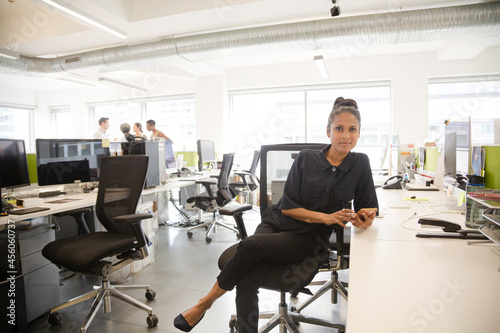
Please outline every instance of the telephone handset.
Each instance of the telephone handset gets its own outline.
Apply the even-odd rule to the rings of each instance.
[[[191,170],[189,168],[183,167],[182,167],[180,171],[182,172],[180,173],[186,173],[191,174]]]
[[[401,184],[403,179],[402,176],[398,175],[388,178],[382,187],[384,189],[402,189],[402,184]]]

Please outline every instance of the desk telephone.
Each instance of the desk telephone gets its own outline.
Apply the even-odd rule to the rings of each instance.
[[[192,172],[189,168],[183,167],[178,171],[181,173],[186,173],[191,174]]]
[[[382,186],[383,189],[402,189],[402,180],[403,180],[402,176],[398,175],[391,177],[385,181],[385,182]]]

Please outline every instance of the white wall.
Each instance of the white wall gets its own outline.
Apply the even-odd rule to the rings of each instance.
[[[400,135],[400,141],[404,143],[418,143],[427,137],[428,90],[427,83],[429,78],[438,77],[478,75],[500,74],[500,47],[487,49],[471,60],[437,61],[435,53],[407,54],[385,56],[354,57],[339,59],[326,59],[330,74],[330,79],[325,80],[321,78],[313,61],[242,68],[227,69],[225,75],[205,77],[195,80],[177,80],[151,75],[139,84],[148,87],[148,93],[134,92],[118,88],[89,88],[43,93],[1,88],[0,93],[0,103],[36,105],[38,114],[36,118],[36,136],[46,137],[49,127],[48,106],[70,105],[74,124],[67,124],[75,129],[75,137],[88,137],[98,125],[89,123],[88,103],[149,97],[185,94],[195,94],[197,101],[197,134],[199,138],[216,140],[216,148],[219,155],[227,151],[231,141],[229,133],[228,91],[240,89],[302,85],[368,81],[377,80],[391,80],[392,84],[393,127]]]

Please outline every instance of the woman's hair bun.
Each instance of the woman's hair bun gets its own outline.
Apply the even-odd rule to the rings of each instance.
[[[335,100],[334,104],[334,108],[338,106],[349,106],[353,107],[357,109],[358,108],[357,103],[355,100],[351,99],[344,99],[343,97],[339,97]]]

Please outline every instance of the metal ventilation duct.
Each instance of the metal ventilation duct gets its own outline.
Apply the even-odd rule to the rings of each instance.
[[[188,61],[193,62],[216,60],[232,57],[273,54],[351,47],[368,46],[488,37],[500,37],[500,2],[490,2],[477,4],[439,8],[405,11],[348,17],[341,17],[310,21],[217,32],[174,38],[131,46],[124,46],[104,49],[52,59],[46,59],[23,57],[17,60],[12,60],[0,58],[0,72],[16,74],[54,74],[68,72],[83,74],[112,71],[114,66],[130,63],[160,59],[174,65]]]

